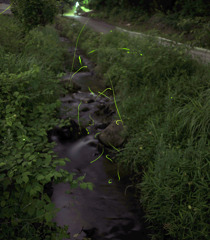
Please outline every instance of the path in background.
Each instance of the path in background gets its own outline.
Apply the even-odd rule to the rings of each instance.
[[[132,36],[135,37],[143,37],[147,38],[152,36],[137,32],[129,31],[115,26],[110,24],[105,23],[105,22],[89,18],[90,17],[79,16],[75,16],[71,15],[73,16],[68,16],[82,23],[83,24],[87,22],[87,26],[88,26],[98,32],[101,32],[105,34],[115,29],[120,31],[122,32],[126,32]],[[180,43],[176,43],[176,42],[165,38],[157,37],[159,43],[166,46],[175,45],[185,45],[186,47],[186,52],[190,54],[193,58],[198,60],[198,61],[203,63],[206,64],[210,63],[210,50],[205,49],[196,47],[194,48],[192,48],[188,45]]]
[[[126,32],[132,36],[143,37],[149,37],[149,35],[137,32],[129,31],[126,30],[106,23],[102,21],[92,19],[88,17],[79,16],[75,16],[71,15],[73,16],[68,16],[82,23],[83,24],[87,22],[87,26],[91,27],[94,31],[101,32],[105,34],[111,31],[112,30],[116,29],[122,32]],[[186,52],[190,54],[193,58],[198,60],[198,61],[203,63],[206,64],[210,63],[210,50],[205,49],[196,47],[192,49],[189,45],[185,45],[186,46]],[[155,37],[157,38],[159,43],[163,45],[168,46],[176,44],[180,45],[184,45],[184,44],[180,43],[176,43],[176,42],[171,40],[159,37]],[[1,3],[2,1],[0,0],[0,13],[4,11],[9,5],[10,4]],[[12,14],[10,9],[1,14]]]

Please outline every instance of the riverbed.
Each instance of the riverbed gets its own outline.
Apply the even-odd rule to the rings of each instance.
[[[94,186],[93,191],[77,188],[71,190],[69,184],[65,183],[53,184],[53,190],[52,201],[56,207],[60,209],[53,220],[60,226],[67,225],[72,239],[81,239],[87,238],[101,240],[111,239],[114,240],[137,240],[146,240],[146,226],[143,219],[143,212],[136,200],[131,186],[129,186],[129,181],[128,177],[122,175],[120,180],[117,174],[117,164],[110,161],[114,156],[99,140],[96,136],[108,126],[114,119],[116,115],[112,93],[112,91],[107,91],[106,96],[102,95],[98,96],[105,88],[102,80],[95,76],[93,65],[81,52],[81,50],[77,50],[76,57],[80,56],[87,67],[88,71],[75,74],[72,79],[75,85],[74,91],[60,97],[61,105],[59,116],[62,119],[71,119],[77,127],[79,126],[87,132],[74,141],[63,139],[59,136],[58,131],[54,131],[51,135],[51,141],[57,142],[54,151],[60,158],[69,158],[71,162],[67,162],[65,166],[57,168],[62,168],[70,172],[74,172],[77,177],[86,175],[84,181],[92,182]],[[68,72],[62,77],[61,82],[66,84],[74,73]],[[68,43],[68,39],[61,38],[61,41]],[[69,44],[68,52],[74,50]],[[65,193],[70,190],[70,194]]]

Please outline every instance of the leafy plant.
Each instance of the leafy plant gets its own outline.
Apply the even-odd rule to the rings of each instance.
[[[15,17],[21,24],[25,30],[26,31],[28,31],[35,27],[39,25],[44,26],[49,23],[52,23],[56,14],[58,13],[58,9],[55,0],[21,0],[15,1],[17,0],[12,0],[11,10]]]
[[[57,113],[61,103],[58,99],[63,90],[59,83],[60,68],[62,64],[62,51],[58,42],[58,37],[53,28],[37,28],[26,34],[25,38],[20,41],[26,43],[25,47],[18,45],[19,41],[18,38],[14,45],[22,48],[22,53],[16,53],[8,52],[6,43],[0,46],[0,137],[1,144],[0,149],[0,204],[1,208],[0,219],[1,224],[0,229],[1,234],[0,239],[25,239],[29,240],[52,239],[61,239],[70,237],[66,232],[67,228],[58,227],[51,221],[57,211],[51,201],[48,186],[53,183],[64,182],[69,182],[71,188],[78,187],[92,189],[92,185],[83,181],[84,177],[77,178],[76,180],[74,174],[61,169],[57,171],[56,167],[65,165],[69,159],[61,159],[57,157],[53,151],[54,143],[48,143],[47,131],[58,125],[68,124],[57,119]],[[41,49],[35,44],[40,44]],[[11,21],[16,29],[15,23]],[[57,56],[59,60],[54,61]]]
[[[21,29],[19,25],[18,27],[17,25],[12,17],[4,15],[0,15],[0,46],[4,46],[4,49],[8,52],[16,53],[20,52],[23,46],[22,40],[23,34]],[[7,40],[10,39],[10,41]]]

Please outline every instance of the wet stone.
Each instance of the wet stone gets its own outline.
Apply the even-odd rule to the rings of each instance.
[[[89,109],[88,107],[85,107],[81,109],[82,112],[86,112],[90,110]]]
[[[73,120],[70,120],[70,126],[65,126],[61,128],[57,127],[54,128],[48,131],[48,141],[51,142],[56,138],[53,137],[57,137],[57,139],[61,142],[70,141],[74,141],[78,139],[83,136],[86,136],[87,134],[86,130],[84,128],[80,129],[79,125]]]

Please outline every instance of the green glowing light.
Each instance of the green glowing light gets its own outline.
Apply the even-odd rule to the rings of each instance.
[[[88,53],[89,54],[95,52],[97,50],[93,50]]]
[[[73,69],[75,57],[76,52],[79,39],[80,36],[84,28],[89,21],[91,19],[88,19],[88,20],[84,25],[81,30],[77,38],[76,45],[74,53],[74,55],[73,59],[71,73],[73,70]],[[73,75],[71,78],[72,80]],[[80,70],[79,68],[78,72]]]
[[[120,152],[120,150],[115,147],[110,143],[108,144],[116,150],[116,151]]]
[[[78,72],[83,68],[87,68],[87,66],[83,66],[81,67],[72,75],[70,79],[70,84],[71,82],[71,81],[74,75]]]
[[[129,51],[131,50],[128,48],[119,48],[117,49],[121,49]]]
[[[119,168],[118,168],[117,172],[119,180],[120,181]]]
[[[82,100],[78,106],[78,122],[80,128],[79,117],[79,108],[82,103]]]
[[[3,11],[0,13],[0,16],[2,14],[10,8],[12,4],[10,4],[9,7],[8,7]]]
[[[118,122],[122,122],[122,120],[116,120],[116,124],[119,125]]]
[[[83,6],[81,6],[81,9],[85,12],[87,12],[92,11],[90,9],[86,8]]]
[[[90,162],[91,163],[95,162],[97,160],[102,156],[104,152],[104,147],[103,150],[100,156],[96,159]]]
[[[123,123],[122,118],[121,117],[117,106],[115,97],[114,88],[110,77],[108,73],[108,76],[110,80],[112,87],[113,95],[116,108],[121,121],[122,121],[122,125]]]
[[[95,139],[97,135],[101,133],[99,132],[100,133],[96,133],[94,137]]]
[[[88,86],[88,88],[92,95],[96,95],[95,94]]]
[[[109,179],[108,182],[110,185],[112,183],[112,179]]]
[[[106,158],[112,162],[113,162],[108,156],[108,155],[107,153]]]
[[[92,119],[92,118],[89,113],[89,119],[90,117],[93,122],[92,124],[89,125],[94,125],[94,119]]]
[[[108,90],[113,90],[110,88],[105,89],[101,94],[101,92],[97,92],[100,94],[96,97],[96,99],[101,95],[105,96],[106,97],[111,100],[108,96],[104,95],[103,93]]]
[[[79,60],[81,66],[82,64],[81,57],[79,55]]]

